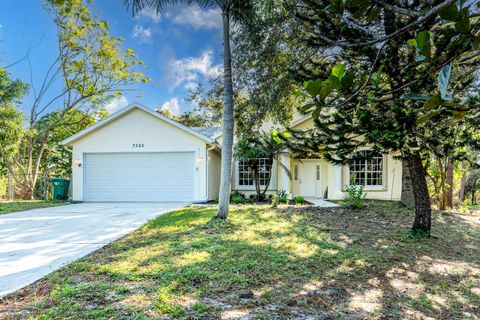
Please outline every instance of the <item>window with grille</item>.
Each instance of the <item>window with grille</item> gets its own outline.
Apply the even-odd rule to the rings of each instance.
[[[374,151],[369,150],[367,151],[360,151],[362,154],[362,158],[356,160],[351,164],[349,166],[349,180],[351,185],[378,186],[383,186],[383,155],[379,153]]]
[[[238,160],[238,186],[254,186],[254,182],[251,170],[248,165],[248,161],[257,161],[258,169],[258,176],[259,182],[261,186],[265,186],[268,182],[270,177],[271,171],[268,164],[269,158],[262,158],[258,159],[251,160],[243,159]]]

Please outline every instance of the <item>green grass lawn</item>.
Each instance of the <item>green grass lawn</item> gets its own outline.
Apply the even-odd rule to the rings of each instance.
[[[67,204],[63,202],[54,201],[32,200],[24,200],[22,201],[12,201],[0,202],[0,215],[14,212],[27,210],[32,209],[47,207],[62,205]]]
[[[432,238],[415,239],[406,233],[413,219],[413,213],[398,204],[383,202],[369,202],[367,208],[359,210],[298,207],[236,206],[232,209],[230,222],[212,220],[215,208],[187,208],[170,213],[153,220],[137,231],[56,272],[16,293],[0,300],[0,319],[160,319],[164,318],[193,319],[476,319],[480,316],[480,216],[435,213]]]

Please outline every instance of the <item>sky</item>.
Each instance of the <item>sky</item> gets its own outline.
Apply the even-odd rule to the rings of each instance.
[[[109,112],[113,112],[135,101],[139,102],[150,108],[168,107],[175,115],[192,108],[184,99],[189,89],[220,74],[222,62],[222,37],[220,12],[215,8],[202,9],[194,6],[172,6],[159,15],[153,10],[143,10],[135,16],[123,5],[123,0],[94,0],[90,5],[91,12],[102,20],[108,20],[111,36],[124,38],[123,49],[132,48],[144,62],[148,69],[142,71],[152,80],[148,84],[135,84],[134,89],[111,101],[106,107]],[[34,87],[38,87],[43,76],[56,56],[56,30],[51,18],[44,9],[41,0],[0,0],[0,66],[10,65],[30,52],[30,64],[26,59],[7,69],[12,76],[30,83],[32,78]],[[23,102],[27,107],[33,100],[32,89]]]

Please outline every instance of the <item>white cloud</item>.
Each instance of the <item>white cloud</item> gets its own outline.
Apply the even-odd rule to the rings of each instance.
[[[146,43],[150,44],[153,43],[152,38],[151,40],[152,35],[152,31],[150,27],[144,28],[143,26],[136,24],[138,25],[135,25],[133,30],[132,32],[132,36],[137,39],[142,43]]]
[[[192,83],[199,81],[201,77],[206,78],[211,78],[219,76],[221,73],[221,65],[213,65],[213,50],[206,50],[198,57],[191,57],[183,59],[173,59],[169,61],[168,67],[171,71],[170,74],[171,86],[173,89],[183,84],[185,88],[192,88]]]
[[[187,82],[184,86],[185,89],[190,90],[194,90],[198,88],[199,84],[196,82]]]
[[[128,99],[124,96],[120,96],[113,98],[105,107],[106,111],[110,113],[112,113],[127,106],[128,104]]]
[[[151,21],[155,23],[159,23],[161,20],[161,15],[156,9],[149,7],[145,7],[137,13],[136,12],[134,20]]]
[[[163,103],[160,109],[163,110],[167,110],[171,112],[172,114],[177,116],[181,114],[180,109],[179,99],[176,97],[173,98]]]
[[[182,7],[178,12],[174,13],[172,20],[174,24],[185,25],[189,25],[197,29],[220,29],[222,25],[222,18],[220,10],[217,8],[203,9],[196,5],[190,6]]]

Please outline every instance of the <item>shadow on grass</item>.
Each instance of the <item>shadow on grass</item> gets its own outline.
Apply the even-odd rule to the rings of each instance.
[[[411,239],[405,233],[414,217],[409,210],[392,203],[373,202],[364,210],[295,208],[242,207],[233,209],[229,221],[211,219],[216,211],[211,208],[182,209],[155,219],[136,232],[74,264],[56,273],[47,280],[52,288],[48,294],[32,299],[36,304],[33,315],[48,314],[54,317],[77,317],[84,318],[116,316],[122,318],[173,316],[177,318],[286,319],[321,318],[358,319],[368,317],[373,318],[398,319],[427,317],[448,319],[480,316],[479,225],[452,215],[435,214],[433,237],[428,239]],[[88,296],[81,287],[94,294]]]

